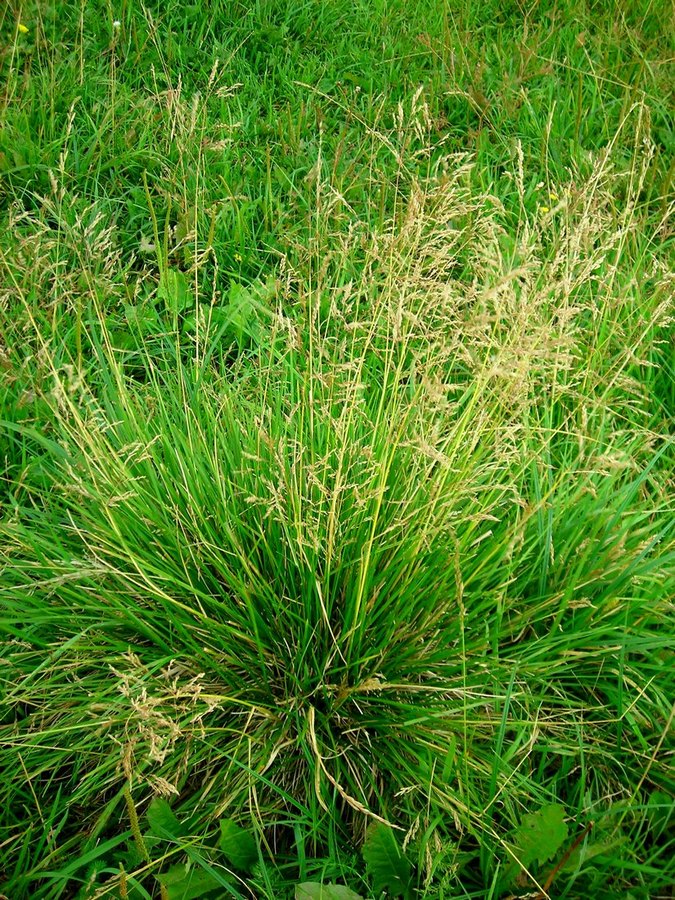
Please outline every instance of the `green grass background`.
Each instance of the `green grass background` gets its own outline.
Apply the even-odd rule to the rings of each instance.
[[[665,0],[586,2],[320,2],[10,3],[0,11],[0,579],[1,682],[0,889],[8,897],[291,897],[300,882],[339,884],[369,898],[377,882],[360,852],[371,821],[389,822],[411,867],[409,897],[670,897],[673,889],[673,412],[673,9]],[[255,837],[256,859],[237,865],[217,836],[224,820]],[[528,852],[526,828],[543,848],[553,841],[541,813],[553,805],[563,808],[567,834],[549,855]],[[166,797],[177,817],[152,815],[156,796]]]

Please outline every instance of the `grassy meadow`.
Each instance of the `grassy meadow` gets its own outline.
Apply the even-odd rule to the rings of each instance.
[[[672,899],[675,888],[675,532],[674,155],[675,15],[670,0],[217,0],[200,3],[148,0],[5,0],[0,21],[0,898],[186,900],[194,898],[591,898]]]

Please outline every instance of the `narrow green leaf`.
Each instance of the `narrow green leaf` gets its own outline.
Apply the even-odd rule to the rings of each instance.
[[[620,836],[616,838],[607,837],[599,841],[587,844],[583,843],[578,847],[574,849],[562,867],[560,872],[575,872],[594,858],[598,856],[609,856],[615,854],[618,848],[626,842],[626,838]]]
[[[671,796],[659,790],[656,790],[651,793],[648,803],[647,812],[654,838],[658,839],[667,829],[672,827],[671,823],[671,819],[675,818],[675,801]]]

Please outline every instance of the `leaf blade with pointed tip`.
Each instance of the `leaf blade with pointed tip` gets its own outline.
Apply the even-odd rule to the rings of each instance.
[[[175,815],[166,799],[159,797],[155,797],[150,804],[146,813],[146,817],[151,834],[155,835],[156,837],[173,839],[182,836],[185,832],[185,828],[179,821]]]
[[[163,301],[167,312],[176,315],[185,311],[192,303],[188,281],[184,273],[180,269],[168,268],[162,274],[157,294],[158,298]]]
[[[373,889],[376,894],[386,891],[395,896],[411,897],[412,891],[412,876],[410,863],[403,854],[396,839],[392,828],[381,823],[376,823],[368,829],[362,852],[367,870],[373,881]]]
[[[233,867],[245,873],[249,873],[258,860],[258,849],[256,841],[251,834],[232,820],[227,819],[220,822],[221,833],[219,842],[219,846]]]

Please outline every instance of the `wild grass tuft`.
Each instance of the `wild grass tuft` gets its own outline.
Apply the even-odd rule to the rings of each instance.
[[[4,783],[3,809],[11,810],[4,845],[14,890],[60,896],[87,882],[89,860],[102,836],[128,829],[126,791],[141,810],[153,796],[166,796],[206,846],[218,820],[230,817],[257,832],[267,862],[298,881],[297,848],[317,860],[360,842],[368,821],[389,822],[411,841],[423,834],[418,886],[432,890],[435,851],[443,854],[445,883],[496,886],[512,857],[509,840],[527,811],[560,802],[577,833],[593,821],[607,847],[622,847],[622,857],[565,874],[590,889],[601,881],[631,885],[632,838],[643,828],[650,791],[672,791],[672,772],[660,752],[671,726],[668,621],[675,582],[668,438],[654,430],[659,414],[640,390],[635,371],[670,312],[661,275],[650,314],[638,323],[620,288],[635,219],[615,210],[612,189],[620,179],[600,159],[588,183],[563,187],[554,214],[523,215],[514,232],[497,197],[475,190],[472,161],[448,156],[422,181],[410,179],[392,218],[374,233],[356,218],[341,228],[349,208],[324,180],[317,185],[316,224],[304,258],[268,288],[259,321],[242,350],[216,351],[207,316],[192,353],[175,352],[180,335],[169,336],[158,355],[141,346],[132,369],[120,362],[103,316],[85,323],[96,377],[70,377],[47,352],[44,377],[54,434],[30,433],[40,447],[38,479],[28,467],[3,520],[4,746],[19,761],[24,778]],[[45,845],[43,826],[55,805],[62,813]],[[358,279],[342,276],[357,253],[361,256]],[[181,857],[177,846],[153,871]],[[639,186],[639,167],[627,179]]]
[[[397,4],[277,3],[149,7],[13,3],[1,15],[0,177],[0,764],[0,891],[9,897],[286,897],[301,883],[323,882],[370,897],[379,885],[412,897],[666,897],[673,883],[673,524],[672,203],[667,61],[657,2],[540,10],[517,14],[504,3],[452,10],[421,0],[406,11]]]

